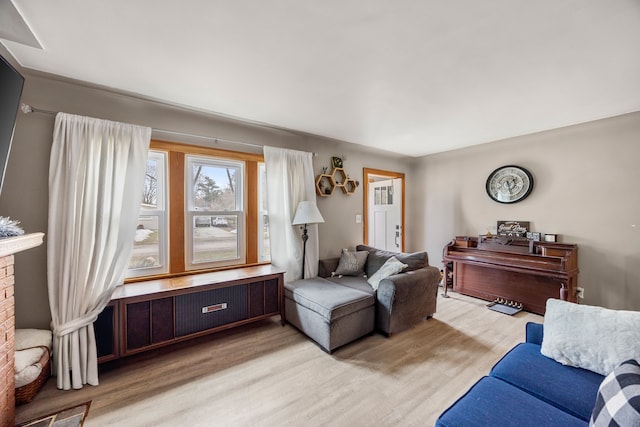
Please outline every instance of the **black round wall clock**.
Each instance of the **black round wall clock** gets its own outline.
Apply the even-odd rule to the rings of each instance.
[[[523,167],[512,165],[508,165],[497,168],[489,175],[486,182],[486,189],[488,196],[497,202],[506,204],[519,202],[527,197],[531,193],[534,183],[531,173]]]

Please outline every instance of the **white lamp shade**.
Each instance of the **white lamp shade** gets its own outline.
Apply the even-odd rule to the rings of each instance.
[[[293,220],[292,225],[312,224],[323,223],[325,222],[317,207],[315,203],[311,201],[301,201],[298,206]]]

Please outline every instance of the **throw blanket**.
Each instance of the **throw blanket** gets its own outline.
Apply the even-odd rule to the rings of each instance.
[[[42,366],[39,362],[46,351],[44,347],[35,347],[22,350],[16,350],[15,355],[14,372],[15,388],[21,387],[34,381],[40,374],[42,370]]]

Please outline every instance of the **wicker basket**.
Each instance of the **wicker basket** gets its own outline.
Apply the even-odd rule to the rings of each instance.
[[[51,366],[50,353],[48,347],[44,346],[40,346],[45,350],[39,361],[38,361],[42,367],[42,370],[36,379],[30,383],[15,389],[15,404],[18,405],[30,402],[51,374]]]

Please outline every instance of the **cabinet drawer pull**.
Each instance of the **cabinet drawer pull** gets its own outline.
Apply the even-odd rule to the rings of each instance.
[[[227,303],[221,303],[219,304],[218,304],[202,307],[202,313],[204,314],[218,311],[222,310],[227,309]]]

